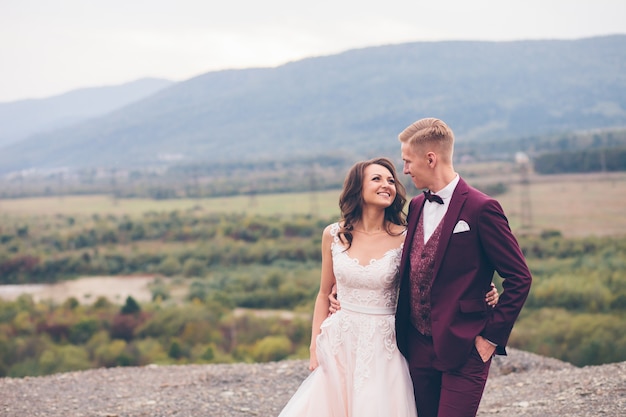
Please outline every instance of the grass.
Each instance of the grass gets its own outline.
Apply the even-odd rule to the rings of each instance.
[[[311,193],[298,193],[249,196],[241,196],[198,199],[178,199],[162,200],[140,199],[114,199],[105,195],[49,197],[0,200],[0,214],[16,217],[67,215],[90,215],[96,213],[103,215],[107,214],[137,216],[149,211],[164,212],[200,208],[207,212],[246,212],[252,214],[268,215],[279,214],[311,214],[326,217],[335,216],[339,214],[338,203],[339,190]]]
[[[606,174],[561,175],[533,177],[528,187],[532,224],[531,231],[558,230],[566,237],[601,236],[626,236],[626,173],[622,173]],[[521,231],[522,186],[514,183],[507,194],[498,197],[508,216],[513,230]]]
[[[499,182],[508,182],[509,192],[497,197],[506,212],[513,230],[520,233],[547,230],[558,230],[566,237],[626,235],[626,172],[608,174],[573,174],[567,175],[533,176],[527,190],[531,211],[531,228],[527,230],[522,228],[521,210],[523,189],[515,175],[510,173],[492,176],[477,176],[467,179],[470,184],[476,185]],[[106,214],[137,216],[149,211],[168,211],[200,208],[206,212],[235,212],[265,215],[284,214],[310,214],[327,218],[338,217],[338,204],[339,190],[311,193],[300,193],[226,197],[206,199],[151,200],[147,199],[113,199],[106,195],[30,198],[0,201],[0,216],[5,218],[44,217],[58,215],[77,215]],[[596,198],[588,198],[588,194],[593,194]],[[414,188],[410,193],[415,194]]]

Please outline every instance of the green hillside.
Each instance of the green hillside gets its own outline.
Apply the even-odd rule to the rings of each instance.
[[[626,126],[626,36],[610,36],[569,41],[464,42],[423,42],[359,49],[332,56],[311,58],[274,68],[211,72],[183,82],[107,116],[74,127],[43,134],[4,148],[0,154],[0,172],[30,168],[89,167],[127,168],[210,161],[217,162],[296,157],[346,152],[357,157],[397,152],[397,133],[415,119],[428,116],[441,117],[453,127],[460,143],[502,140],[580,130]]]

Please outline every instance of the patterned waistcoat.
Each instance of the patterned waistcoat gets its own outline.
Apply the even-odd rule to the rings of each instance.
[[[427,242],[424,245],[424,238],[423,215],[419,220],[411,248],[410,257],[411,322],[416,329],[424,335],[430,336],[432,334],[431,325],[431,308],[430,299],[433,276],[435,258],[435,254],[441,234],[443,221],[441,221]]]

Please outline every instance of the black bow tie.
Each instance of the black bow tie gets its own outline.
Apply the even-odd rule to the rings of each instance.
[[[431,190],[427,190],[423,192],[426,199],[430,202],[435,202],[439,204],[443,204],[443,201],[441,197],[435,194],[433,194],[429,191]]]

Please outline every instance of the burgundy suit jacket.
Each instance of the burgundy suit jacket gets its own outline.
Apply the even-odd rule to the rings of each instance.
[[[432,334],[434,350],[441,370],[452,370],[464,364],[468,359],[474,345],[475,336],[480,335],[497,344],[496,354],[506,355],[505,349],[510,333],[528,295],[532,278],[517,241],[512,233],[500,204],[494,199],[471,187],[461,178],[456,187],[443,220],[442,232],[435,256],[431,297]],[[396,330],[398,347],[406,358],[411,347],[407,341],[407,333],[410,325],[410,254],[416,229],[424,205],[425,195],[421,194],[410,201],[407,232],[400,268],[401,279],[396,317]],[[495,308],[489,307],[484,299],[494,276],[494,270],[503,278],[503,291]],[[471,227],[469,231],[453,233],[456,223],[463,220]]]

